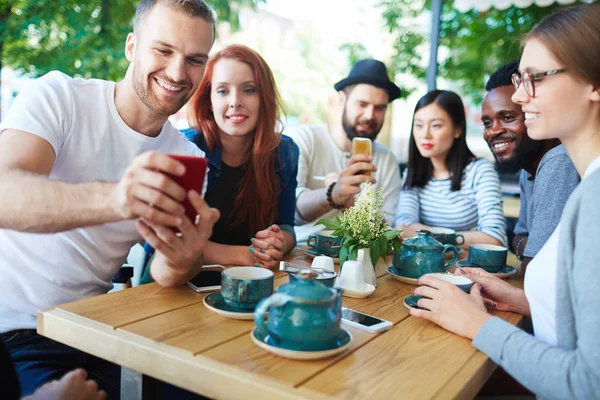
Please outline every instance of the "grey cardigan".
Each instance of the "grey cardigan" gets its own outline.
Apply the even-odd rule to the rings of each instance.
[[[598,203],[600,196],[600,170],[596,170],[579,184],[565,206],[561,221],[556,292],[556,312],[557,346],[549,345],[497,317],[490,318],[473,339],[473,345],[492,359],[523,385],[543,399],[600,399],[600,207]]]

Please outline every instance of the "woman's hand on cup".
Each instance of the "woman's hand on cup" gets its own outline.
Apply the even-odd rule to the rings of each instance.
[[[481,293],[484,304],[487,308],[502,311],[513,311],[527,315],[528,313],[523,310],[523,297],[527,304],[526,308],[529,309],[529,306],[523,291],[516,288],[505,281],[489,273],[481,268],[473,268],[461,267],[456,270],[455,274],[464,276],[481,285]],[[519,291],[522,292],[522,297]]]
[[[409,309],[410,315],[432,321],[447,330],[470,339],[474,337],[486,321],[491,317],[487,312],[480,292],[481,288],[478,284],[474,284],[469,295],[455,285],[430,276],[424,276],[419,279],[419,284],[424,285],[416,288],[413,294],[424,297],[418,301],[418,305],[421,309]]]

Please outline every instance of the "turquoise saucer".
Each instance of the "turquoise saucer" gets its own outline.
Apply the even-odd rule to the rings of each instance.
[[[335,341],[331,344],[331,348],[318,351],[309,351],[293,350],[283,347],[274,340],[268,333],[256,327],[251,331],[251,337],[254,343],[260,347],[276,355],[287,358],[301,360],[312,360],[326,358],[341,353],[348,349],[352,340],[352,336],[349,332],[342,328]]]
[[[472,264],[467,261],[460,261],[455,264],[459,267],[476,268],[481,268],[485,270],[489,273],[503,279],[507,278],[517,273],[519,271],[514,267],[506,265],[498,271],[494,272],[489,271],[484,267],[478,265]]]
[[[413,285],[419,285],[418,280],[419,279],[407,277],[399,274],[394,266],[389,266],[386,270],[393,278],[401,282]]]
[[[243,310],[232,307],[226,304],[222,296],[220,291],[209,294],[205,297],[203,301],[204,305],[210,310],[222,316],[229,318],[243,320],[253,320],[254,316],[253,310]]]
[[[406,297],[405,297],[403,301],[404,306],[408,309],[412,308],[417,309],[419,309],[428,310],[426,309],[418,306],[418,301],[423,297],[421,296],[417,296],[411,295]]]

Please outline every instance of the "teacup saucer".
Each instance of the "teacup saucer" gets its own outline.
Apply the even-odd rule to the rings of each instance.
[[[310,249],[301,247],[298,247],[299,249],[312,258],[314,258],[317,256],[321,256],[325,255],[326,257],[326,254],[322,254],[315,250]],[[339,257],[332,257],[334,263],[335,263],[339,264],[340,260],[339,261]]]
[[[222,316],[229,318],[241,320],[251,320],[254,318],[254,314],[253,310],[242,310],[231,307],[226,304],[222,296],[220,291],[209,294],[205,297],[203,301],[204,305],[210,310]]]
[[[418,280],[419,279],[406,277],[398,274],[393,266],[389,266],[386,270],[393,278],[401,282],[413,285],[419,285]]]
[[[276,355],[286,358],[301,360],[315,360],[330,357],[345,351],[349,348],[352,340],[352,335],[344,329],[341,329],[333,348],[319,351],[307,351],[291,350],[283,348],[276,344],[266,331],[265,332],[257,327],[255,327],[251,333],[251,338],[256,345]]]
[[[340,286],[336,286],[334,287],[338,288],[342,290],[342,295],[346,297],[357,298],[365,298],[369,296],[374,292],[376,288],[373,284],[365,283],[365,289],[362,291],[352,290],[354,289],[348,289]]]
[[[422,297],[422,296],[409,295],[403,299],[403,305],[408,309],[414,308],[415,309],[419,309],[428,310],[426,309],[418,306],[417,303]]]
[[[496,272],[492,272],[488,271],[487,272],[499,278],[504,279],[509,277],[517,273],[519,271],[514,267],[507,265],[505,265],[502,269]],[[458,267],[480,268],[485,269],[480,266],[472,264],[467,261],[460,261],[456,263]]]

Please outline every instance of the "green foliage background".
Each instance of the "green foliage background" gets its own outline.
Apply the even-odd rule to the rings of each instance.
[[[5,66],[36,76],[40,76],[51,70],[60,70],[70,75],[116,80],[120,79],[124,74],[127,64],[124,54],[125,37],[132,29],[132,22],[138,0],[54,0],[50,1],[28,0],[0,0],[0,57]],[[219,22],[227,21],[235,31],[239,26],[239,9],[244,6],[254,7],[265,0],[214,0],[209,4],[216,10]]]
[[[519,57],[521,51],[520,40],[538,22],[546,15],[564,7],[556,4],[546,7],[532,6],[522,9],[512,6],[505,10],[490,9],[484,12],[473,10],[463,13],[455,10],[453,0],[444,0],[443,5],[440,30],[440,47],[447,49],[448,55],[445,59],[439,55],[438,75],[448,80],[459,82],[461,86],[461,94],[466,95],[476,102],[481,100],[486,79],[494,71],[502,65]],[[410,74],[421,80],[425,79],[429,53],[429,32],[419,31],[418,17],[426,10],[430,10],[431,0],[381,0],[379,4],[386,27],[393,36],[394,53],[391,62],[391,69],[396,72]],[[582,2],[590,3],[595,1],[587,0]],[[405,88],[407,94],[411,88]]]

